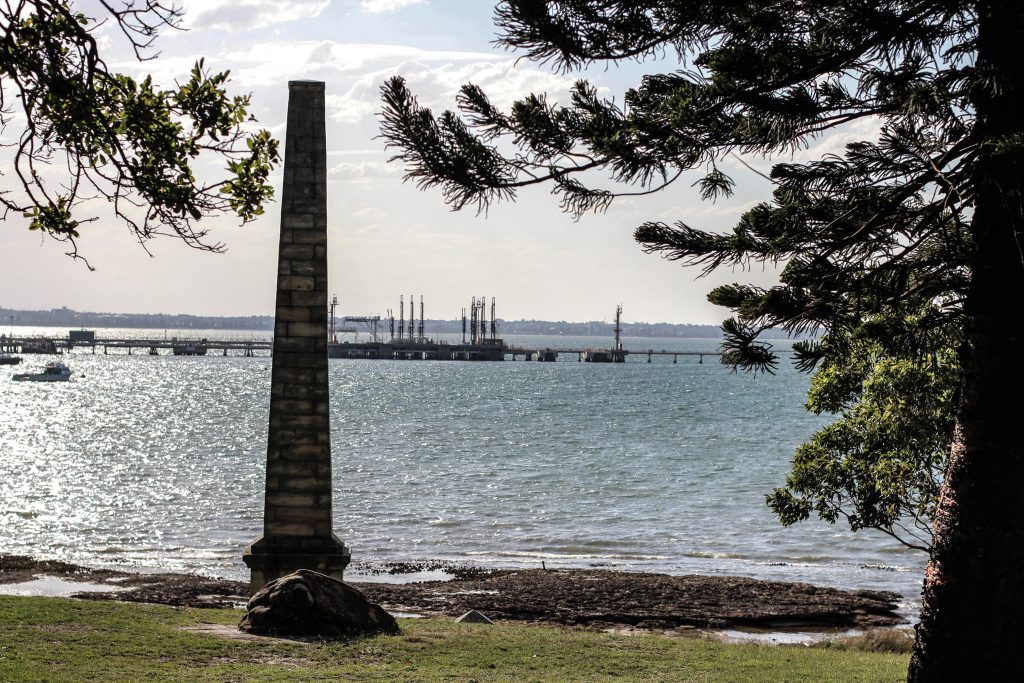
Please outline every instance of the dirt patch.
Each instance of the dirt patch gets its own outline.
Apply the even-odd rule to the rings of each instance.
[[[277,642],[285,644],[303,643],[307,644],[324,642],[320,639],[311,639],[287,638],[256,635],[240,631],[235,624],[199,624],[194,626],[182,627],[184,631],[211,635],[230,640],[257,642],[265,643],[270,642]],[[307,661],[288,657],[297,663]],[[232,659],[229,663],[239,663],[238,659]],[[260,660],[264,663],[271,663],[267,660]]]
[[[890,626],[904,622],[897,612],[898,593],[841,590],[800,583],[772,582],[736,577],[684,576],[588,569],[568,570],[492,570],[472,569],[459,573],[446,563],[412,563],[398,574],[443,568],[454,580],[398,584],[350,582],[370,599],[393,611],[454,617],[475,609],[493,619],[527,621],[598,627],[623,626],[650,629],[755,627],[768,629]],[[137,574],[107,570],[92,570],[61,562],[39,561],[17,556],[0,556],[0,583],[24,582],[39,574],[66,576],[121,588],[118,592],[94,592],[74,594],[81,599],[131,601],[195,607],[243,606],[249,597],[247,583],[186,574]]]

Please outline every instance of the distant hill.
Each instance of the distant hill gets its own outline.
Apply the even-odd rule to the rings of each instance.
[[[12,318],[15,325],[75,328],[113,328],[196,329],[255,330],[272,330],[274,321],[272,316],[240,316],[228,317],[198,316],[182,314],[127,314],[98,312],[81,312],[64,307],[50,310],[19,310],[0,308],[0,328],[5,327]]]
[[[273,316],[199,316],[183,314],[131,314],[75,311],[66,307],[48,310],[19,310],[0,307],[0,329],[11,323],[24,326],[43,326],[72,329],[79,328],[123,328],[227,330],[246,330],[273,331],[274,321]],[[553,335],[614,337],[613,324],[601,321],[581,322],[526,320],[503,320],[498,318],[499,335]],[[721,338],[721,329],[715,325],[657,323],[623,323],[623,336],[635,337]],[[461,334],[462,320],[426,320],[425,329],[427,334]],[[763,335],[768,338],[786,338],[787,334],[777,329]]]

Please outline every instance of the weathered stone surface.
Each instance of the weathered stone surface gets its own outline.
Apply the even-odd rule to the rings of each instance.
[[[316,476],[318,469],[318,463],[305,461],[288,461],[280,459],[275,459],[268,461],[267,466],[268,475],[277,476],[306,476],[311,477]]]
[[[276,320],[283,322],[309,322],[311,310],[303,308],[296,308],[288,306],[282,306],[276,313]]]
[[[264,517],[264,535],[247,548],[243,558],[251,570],[251,590],[255,592],[271,581],[299,569],[314,569],[341,580],[351,553],[332,531],[330,418],[322,406],[329,405],[327,342],[327,209],[325,120],[325,86],[323,82],[290,81],[285,150],[284,182],[281,194],[281,222],[267,454],[268,465]]]
[[[341,581],[317,572],[302,569],[270,582],[250,599],[238,627],[241,631],[262,635],[316,636],[326,638],[335,638],[356,634],[380,632],[398,634],[400,630],[394,618],[380,606],[369,602],[361,592]]]

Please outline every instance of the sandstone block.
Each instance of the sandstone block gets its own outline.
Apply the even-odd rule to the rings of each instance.
[[[312,401],[299,399],[282,399],[275,402],[273,407],[282,414],[301,415],[307,415],[313,413],[314,405]]]
[[[280,251],[280,258],[296,261],[307,261],[313,259],[315,255],[315,249],[317,248],[312,245],[292,244],[286,244],[281,246]]]
[[[282,214],[281,223],[283,228],[291,230],[306,230],[314,227],[314,216],[309,213],[293,213]],[[286,258],[293,258],[290,255]]]
[[[311,537],[316,535],[316,525],[310,522],[282,522],[275,519],[265,520],[265,532],[273,535],[296,536],[300,536]]]
[[[277,321],[292,322],[305,322],[310,320],[311,312],[309,308],[305,307],[283,306],[277,309],[275,317]]]
[[[299,461],[305,460],[310,461],[314,461],[324,459],[329,452],[329,448],[326,444],[320,443],[312,444],[285,444],[280,448],[280,452],[283,457],[290,460]]]
[[[291,294],[291,304],[295,306],[323,307],[327,307],[327,296],[326,292],[300,291],[293,291]]]
[[[296,231],[291,242],[294,244],[325,245],[327,241],[325,232],[317,230],[310,230],[306,231]]]
[[[267,504],[279,507],[304,508],[313,508],[317,503],[317,495],[308,493],[298,493],[274,491],[268,491],[266,497]]]
[[[285,275],[279,277],[278,284],[279,289],[297,291],[310,291],[315,289],[316,285],[315,277],[309,276]]]
[[[306,322],[292,322],[288,324],[287,333],[289,337],[311,337],[318,338],[326,335],[326,330],[322,324]]]
[[[279,490],[289,492],[315,492],[317,493],[330,491],[330,482],[326,482],[316,478],[304,477],[285,477],[280,480]]]
[[[315,381],[315,371],[307,368],[275,367],[273,376],[283,383],[292,384],[308,384]]]
[[[297,461],[282,459],[275,459],[267,464],[268,476],[285,477],[317,477],[319,470],[316,462],[304,461]]]
[[[326,264],[318,263],[314,261],[304,260],[293,260],[291,264],[290,274],[313,276],[324,274],[326,273]]]

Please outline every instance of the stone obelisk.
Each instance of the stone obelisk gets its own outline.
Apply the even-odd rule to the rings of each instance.
[[[325,84],[313,81],[291,81],[289,91],[283,186],[281,196],[281,219],[266,476],[266,486],[263,536],[246,548],[243,559],[251,571],[251,591],[256,592],[268,582],[301,568],[310,569],[341,579],[351,554],[332,531],[332,481],[328,382],[327,207],[326,176]]]

